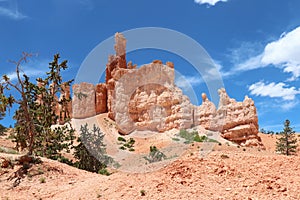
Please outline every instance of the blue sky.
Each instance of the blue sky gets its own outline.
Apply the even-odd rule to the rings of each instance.
[[[150,1],[132,0],[51,0],[47,1],[27,0],[0,0],[0,64],[1,74],[13,74],[13,66],[7,60],[17,60],[23,51],[37,53],[37,57],[32,58],[31,62],[24,66],[24,71],[33,76],[37,76],[47,69],[47,64],[55,53],[60,53],[62,58],[69,60],[70,69],[66,74],[67,78],[75,77],[80,65],[91,50],[102,41],[110,37],[116,32],[120,32],[135,28],[146,27],[162,27],[172,29],[184,33],[202,45],[217,64],[221,72],[226,90],[230,96],[241,102],[246,94],[254,99],[258,112],[260,127],[268,130],[281,131],[285,119],[289,119],[296,131],[300,132],[300,81],[300,0],[294,0],[199,0],[154,0]],[[139,65],[150,62],[155,59],[170,60],[175,63],[175,69],[184,75],[199,96],[203,92],[207,92],[207,88],[187,61],[171,53],[148,49],[141,51],[132,52],[128,55],[128,59]],[[0,123],[7,124],[13,123],[8,116]]]

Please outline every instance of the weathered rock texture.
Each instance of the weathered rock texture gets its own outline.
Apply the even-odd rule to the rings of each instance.
[[[161,61],[156,60],[149,64],[143,66],[138,69],[130,62],[126,63],[126,40],[122,34],[116,33],[115,38],[116,42],[115,47],[116,54],[109,57],[106,67],[106,83],[100,84],[96,86],[87,83],[75,84],[73,87],[74,96],[73,101],[73,118],[84,118],[93,116],[100,113],[108,112],[108,116],[116,122],[119,131],[123,134],[129,134],[134,130],[152,130],[161,132],[175,128],[180,129],[190,128],[196,125],[200,125],[208,130],[220,131],[222,136],[227,139],[246,146],[257,145],[261,145],[258,135],[258,121],[256,111],[253,100],[246,96],[243,102],[237,102],[233,99],[229,97],[224,89],[219,89],[220,100],[218,108],[208,100],[206,94],[202,94],[202,105],[198,106],[191,105],[190,101],[174,83],[174,63],[168,62],[164,65]]]
[[[62,104],[58,104],[57,108],[57,112],[59,117],[59,124],[63,124],[67,121],[66,120],[71,118],[72,116],[72,105],[70,93],[70,86],[64,83],[63,85],[62,83],[62,89],[59,100],[61,103]]]
[[[107,111],[107,89],[106,84],[102,84],[104,83],[100,84],[97,84],[96,87],[95,91],[96,93],[95,92],[96,97],[95,101],[96,105],[96,114],[106,113]]]
[[[198,106],[195,106],[194,111],[194,124],[203,126],[206,129],[211,129],[213,121],[211,121],[215,118],[216,114],[216,110],[217,111],[215,106],[212,102],[208,100],[207,95],[204,93],[202,93],[202,105]]]
[[[112,111],[112,105],[115,94],[115,84],[122,76],[123,75],[128,72],[126,58],[126,40],[122,34],[116,33],[115,36],[115,41],[116,43],[114,47],[116,52],[116,55],[111,55],[108,60],[108,62],[106,66],[106,74],[107,94],[107,98],[108,116],[112,119],[114,119],[115,115]],[[130,65],[131,67],[131,62]]]
[[[94,116],[96,115],[96,111],[95,90],[95,86],[92,84],[83,82],[83,83],[78,84],[74,84],[72,88],[74,93],[72,101],[73,117],[74,118],[80,119]]]
[[[221,89],[219,89],[220,100],[218,109],[213,116],[214,116],[211,120],[210,126],[205,128],[212,130],[216,130],[221,132],[222,137],[231,141],[233,141],[243,146],[262,146],[261,140],[258,135],[258,120],[255,106],[254,101],[246,96],[243,102],[237,102],[233,99],[228,96],[224,88]]]
[[[115,92],[115,97],[112,106],[112,111],[121,133],[127,134],[136,129],[143,130],[165,131],[174,128],[184,128],[191,127],[193,122],[192,113],[193,108],[188,98],[182,94],[182,91],[174,85],[174,69],[155,60],[154,62],[143,66],[137,70],[131,70],[126,74],[116,83]]]

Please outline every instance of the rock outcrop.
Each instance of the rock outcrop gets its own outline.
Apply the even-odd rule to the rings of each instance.
[[[194,121],[195,125],[200,125],[203,127],[208,130],[213,128],[212,127],[214,126],[213,121],[216,115],[216,111],[217,111],[215,106],[212,102],[208,100],[207,95],[204,93],[202,93],[202,105],[198,106],[195,106],[194,111]]]
[[[83,83],[78,84],[74,84],[72,88],[74,93],[72,101],[73,117],[73,118],[80,119],[91,117],[96,115],[96,111],[95,106],[96,106],[95,99],[95,86],[92,84],[83,82]]]
[[[261,140],[258,135],[258,119],[255,106],[254,101],[246,96],[243,102],[237,102],[233,99],[232,99],[224,105],[222,105],[223,111],[226,111],[226,115],[224,118],[224,124],[221,133],[224,138],[235,142],[244,146],[258,146],[262,145]],[[221,92],[226,94],[225,90],[221,90]]]
[[[192,106],[187,97],[183,95],[181,90],[174,85],[174,69],[155,60],[153,63],[145,65],[136,70],[132,70],[128,73],[122,76],[122,78],[117,82],[115,90],[116,94],[112,107],[112,111],[115,116],[115,120],[119,127],[120,133],[127,134],[136,129],[141,130],[147,129],[161,132],[175,128],[186,128],[192,126]]]
[[[58,104],[57,109],[58,117],[59,115],[58,123],[62,125],[63,124],[65,123],[67,119],[71,119],[72,117],[72,104],[70,92],[70,86],[65,83],[63,84],[62,85],[62,89],[59,100],[60,104]]]
[[[208,130],[219,131],[224,138],[245,146],[262,145],[258,136],[258,121],[254,101],[246,96],[243,102],[239,102],[229,97],[224,89],[219,89],[220,100],[218,108],[207,98],[206,94],[202,93],[202,105],[198,106],[192,105],[190,101],[174,83],[174,65],[171,61],[164,64],[160,61],[156,60],[149,64],[144,65],[137,69],[135,64],[126,61],[126,40],[122,34],[117,33],[115,36],[116,43],[115,48],[116,54],[109,57],[106,67],[106,82],[95,86],[87,83],[75,84],[73,87],[74,96],[73,101],[73,118],[84,118],[93,116],[100,113],[108,112],[108,116],[116,122],[119,132],[123,134],[129,134],[134,130],[151,130],[161,132],[175,128],[180,129],[186,129],[196,125],[199,125]]]
[[[112,103],[114,99],[115,95],[115,84],[117,80],[121,78],[124,74],[128,72],[127,68],[126,53],[126,40],[122,34],[116,33],[115,36],[115,41],[116,43],[114,47],[116,52],[116,55],[111,55],[108,60],[108,62],[106,66],[106,75],[107,95],[107,100],[108,116],[113,120],[115,116],[112,110]],[[132,68],[131,63],[130,64],[130,68]]]
[[[199,109],[207,115],[201,118],[206,119],[204,124],[200,124],[209,130],[220,131],[222,137],[229,140],[237,143],[243,146],[262,146],[261,140],[258,135],[258,119],[255,106],[253,100],[247,96],[245,98],[243,102],[238,102],[234,99],[230,98],[227,94],[224,88],[219,89],[220,100],[218,108],[215,112],[211,102],[207,99],[205,105],[210,105],[205,108]]]
[[[106,113],[107,111],[107,89],[106,84],[105,84],[101,83],[103,84],[97,84],[95,90],[96,102],[96,114]]]

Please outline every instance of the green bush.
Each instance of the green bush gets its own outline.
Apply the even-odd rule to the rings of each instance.
[[[144,190],[140,190],[140,192],[141,196],[145,196],[146,195],[146,191]]]
[[[122,142],[126,142],[126,139],[122,137],[118,137],[118,141]]]
[[[208,137],[207,139],[207,136],[199,136],[198,133],[194,136],[194,140],[192,141],[199,142],[203,142],[207,141]]]
[[[123,146],[122,146],[120,147],[119,148],[119,149],[124,150],[125,150],[127,149]]]
[[[186,141],[186,143],[190,143],[194,141],[194,140],[199,138],[195,137],[198,135],[199,137],[198,132],[194,131],[193,132],[189,132],[186,130],[182,129],[181,131],[180,129],[179,135],[180,137],[185,139]]]
[[[41,177],[40,179],[40,183],[46,183],[46,178],[45,177]]]
[[[217,140],[211,139],[204,135],[203,136],[199,136],[198,132],[196,131],[188,132],[187,130],[181,129],[179,133],[179,136],[187,141],[184,142],[188,144],[194,142],[209,142],[220,143]]]
[[[214,139],[208,138],[207,142],[218,143],[220,143],[218,141]]]
[[[122,150],[135,151],[134,147],[135,141],[133,138],[131,138],[128,140],[126,140],[126,139],[122,137],[118,137],[118,141],[120,141],[122,146],[118,148]]]
[[[108,176],[112,174],[105,168],[103,168],[99,170],[98,173],[99,174]]]
[[[223,159],[228,159],[230,157],[228,155],[224,154],[222,154],[221,157]]]
[[[150,163],[157,162],[167,159],[166,155],[160,151],[159,150],[156,146],[150,146],[150,150],[149,155],[144,157],[144,159],[145,159]]]
[[[0,153],[14,154],[18,154],[19,152],[15,150],[10,148],[0,147]]]

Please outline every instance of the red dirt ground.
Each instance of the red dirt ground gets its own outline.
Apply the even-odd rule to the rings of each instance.
[[[10,169],[0,169],[0,195],[1,199],[81,199],[131,199],[193,199],[238,199],[257,199],[261,200],[266,199],[300,199],[300,156],[288,156],[278,155],[274,154],[275,136],[265,135],[261,135],[262,140],[266,147],[266,151],[259,150],[254,148],[240,148],[224,145],[218,146],[207,156],[203,158],[199,157],[199,149],[194,146],[182,158],[159,170],[154,172],[137,174],[121,172],[116,172],[109,176],[105,176],[80,170],[61,163],[43,158],[43,163],[33,166],[29,171],[30,176],[25,176],[17,187],[12,187],[14,180],[8,181],[7,179],[21,166],[15,166],[14,170]],[[145,197],[140,193],[143,189],[145,193]],[[0,144],[6,143],[4,138]],[[8,155],[0,154],[0,157]]]

